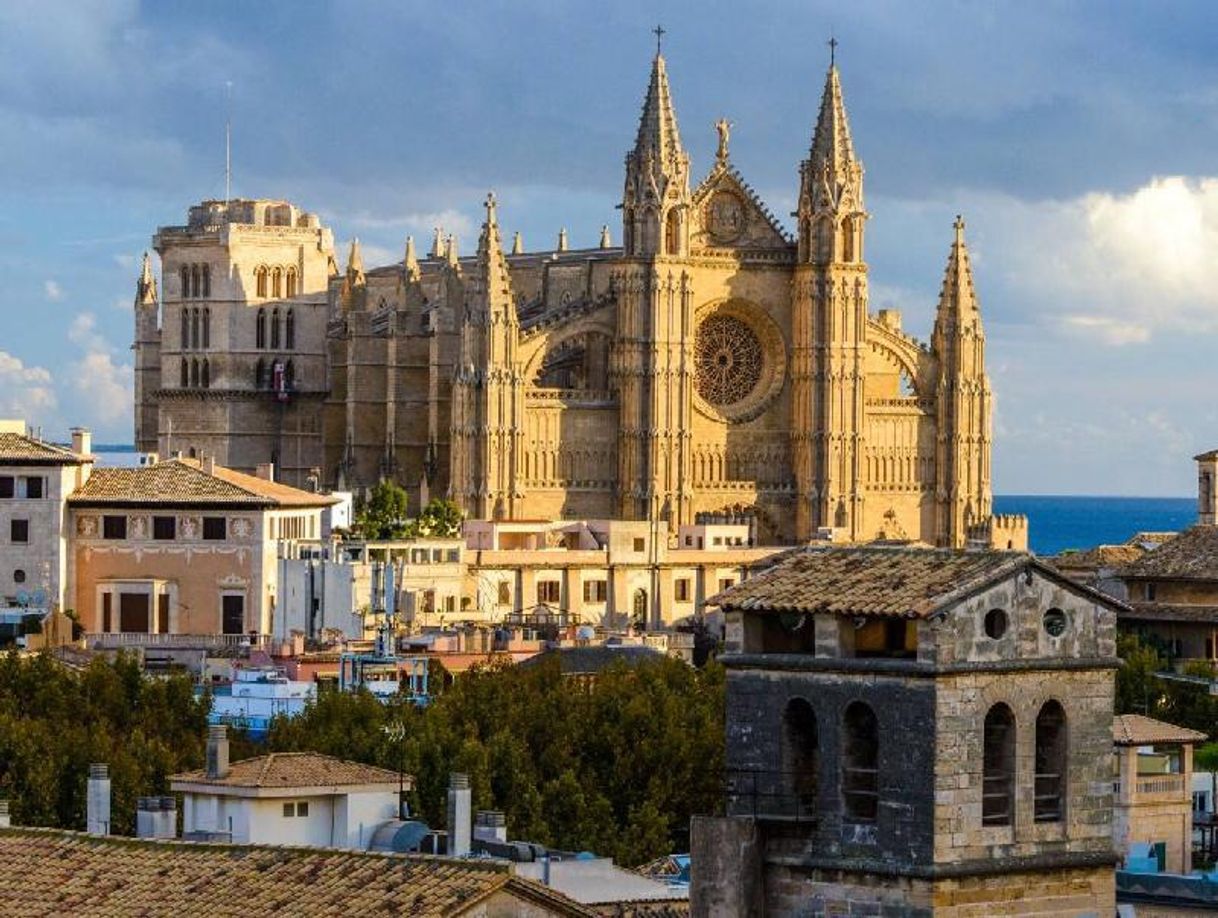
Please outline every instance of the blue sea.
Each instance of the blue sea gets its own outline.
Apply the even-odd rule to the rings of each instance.
[[[1085,549],[1101,544],[1118,544],[1143,531],[1180,531],[1196,522],[1197,505],[1195,497],[1161,498],[1074,496],[1036,496],[1003,495],[994,497],[993,505],[995,513],[1022,513],[1028,517],[1030,548],[1039,555],[1052,555],[1069,548]]]

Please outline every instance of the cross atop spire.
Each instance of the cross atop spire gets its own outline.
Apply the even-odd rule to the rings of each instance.
[[[661,25],[657,24],[656,28],[652,30],[656,37],[656,55],[658,58],[661,54],[662,48],[662,37],[666,32]]]
[[[835,66],[835,56],[836,48],[839,43],[831,32],[831,37],[827,43],[830,49],[831,55],[830,64],[831,68]]]

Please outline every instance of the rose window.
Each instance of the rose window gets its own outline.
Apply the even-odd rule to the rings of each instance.
[[[698,327],[695,344],[697,390],[704,400],[713,406],[730,406],[744,399],[754,391],[761,379],[764,361],[762,343],[749,325],[734,316],[721,314],[708,317]]]

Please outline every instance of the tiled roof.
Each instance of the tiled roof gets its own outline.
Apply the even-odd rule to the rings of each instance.
[[[546,914],[592,918],[596,913],[540,885],[512,875],[506,863],[309,848],[190,843],[97,837],[57,830],[0,829],[0,863],[5,864],[0,886],[0,914],[15,916],[56,915],[89,916],[141,915],[174,918],[191,915],[227,917],[292,913],[311,916],[369,915],[458,916],[472,913],[498,893],[517,898],[522,911],[529,905],[546,907]]]
[[[12,432],[1,432],[0,437],[0,463],[14,464],[21,463],[56,464],[75,465],[84,461],[84,457],[62,447],[56,446],[28,436]]]
[[[1218,605],[1205,605],[1175,604],[1139,601],[1130,603],[1130,611],[1121,613],[1120,619],[1132,621],[1159,621],[1192,622],[1218,624]]]
[[[140,468],[96,468],[87,481],[68,498],[71,503],[85,505],[181,503],[292,508],[328,506],[336,501],[330,496],[308,492],[218,466],[208,473],[197,460],[171,459]]]
[[[925,617],[949,603],[1027,566],[1048,570],[1028,554],[1020,552],[929,550],[863,547],[820,547],[796,550],[777,556],[773,565],[707,601],[726,609],[783,612],[813,612],[852,615]]]
[[[689,899],[670,899],[666,900],[635,900],[620,902],[597,904],[592,906],[596,914],[602,918],[687,918],[691,913]]]
[[[1113,740],[1116,745],[1133,746],[1179,743],[1203,743],[1207,738],[1206,734],[1190,729],[1136,714],[1115,715],[1113,722]]]
[[[1206,525],[1195,525],[1146,554],[1123,570],[1121,575],[1134,578],[1218,580],[1218,526]]]
[[[173,783],[250,788],[285,788],[379,784],[393,784],[396,788],[399,778],[397,772],[315,753],[303,752],[299,753],[273,753],[231,763],[228,775],[223,778],[209,778],[205,770],[198,770],[171,775]],[[406,776],[406,787],[412,786],[413,778]]]
[[[1121,545],[1100,545],[1086,550],[1066,552],[1045,560],[1061,570],[1095,569],[1101,567],[1124,567],[1140,559],[1147,550],[1137,545],[1123,544]]]

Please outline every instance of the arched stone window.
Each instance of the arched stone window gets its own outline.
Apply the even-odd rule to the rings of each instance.
[[[259,266],[255,271],[255,275],[256,297],[266,298],[268,292],[267,279],[267,268],[264,266]]]
[[[277,298],[282,297],[282,271],[279,267],[275,267],[272,271],[272,297]]]
[[[191,292],[192,299],[200,297],[200,273],[198,265],[192,265],[190,270]]]
[[[210,347],[210,309],[205,307],[202,312],[202,346],[205,350]]]
[[[184,299],[190,297],[190,272],[188,266],[184,265],[180,268],[181,288],[181,298]]]
[[[270,339],[270,347],[273,349],[279,349],[281,339],[280,332],[280,314],[278,308],[274,308],[271,314]]]
[[[1068,750],[1067,719],[1063,707],[1055,700],[1049,700],[1041,708],[1036,721],[1034,797],[1034,819],[1038,822],[1048,822],[1061,821],[1064,817],[1064,790],[1067,785]]]
[[[1016,737],[1015,719],[1009,707],[1002,703],[997,703],[990,708],[985,717],[983,739],[982,825],[990,826],[1010,826],[1013,822],[1013,814]]]
[[[680,224],[681,216],[679,211],[675,208],[668,213],[665,224],[665,252],[670,255],[678,255],[680,250]]]
[[[783,718],[783,734],[782,739],[784,786],[791,795],[789,805],[783,807],[792,817],[809,816],[815,812],[819,772],[818,726],[815,713],[809,702],[802,698],[793,698],[788,702]]]
[[[201,269],[202,298],[210,298],[211,294],[210,279],[210,265],[204,264]]]
[[[295,325],[294,310],[290,309],[286,310],[285,325],[285,347],[288,349],[294,349],[295,345]]]
[[[256,389],[261,389],[265,387],[265,363],[263,359],[259,358],[256,363],[254,377],[254,385]]]
[[[876,822],[879,794],[878,767],[879,757],[878,722],[872,709],[865,703],[856,701],[847,706],[843,720],[841,784],[844,817],[855,822]]]
[[[200,335],[200,317],[198,308],[191,309],[191,349],[197,349],[199,345]]]
[[[200,378],[200,370],[198,358],[192,358],[191,363],[190,384],[192,388],[196,388],[199,386]]]
[[[184,357],[180,363],[180,388],[187,388],[189,384],[189,372],[188,361]]]
[[[202,388],[206,389],[210,387],[210,379],[209,360],[206,358],[202,358],[201,365],[200,384]]]
[[[288,267],[286,274],[286,296],[290,298],[296,296],[297,292],[297,270],[293,267]]]
[[[266,310],[262,308],[257,311],[256,322],[256,349],[265,349],[267,345]]]
[[[180,313],[181,325],[181,338],[180,346],[183,351],[189,348],[189,316],[190,310],[186,308],[182,308]]]

